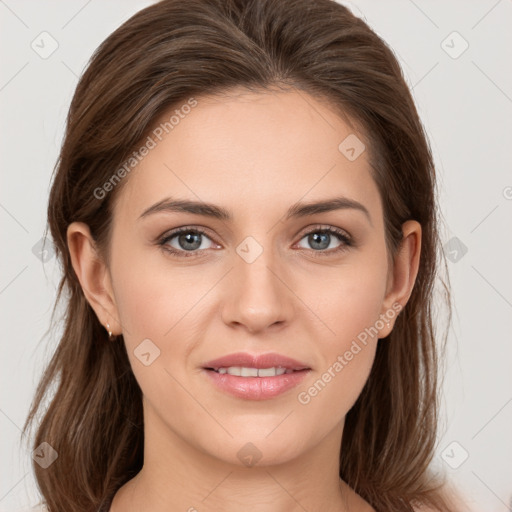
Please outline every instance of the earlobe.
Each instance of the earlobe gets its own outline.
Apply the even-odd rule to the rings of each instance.
[[[121,329],[117,309],[107,266],[99,254],[96,245],[89,228],[85,223],[73,222],[68,226],[67,239],[72,265],[87,300],[95,312],[100,322],[113,335],[121,334]]]
[[[404,308],[410,297],[415,283],[419,268],[421,249],[421,235],[422,231],[421,226],[417,221],[411,220],[405,222],[402,226],[403,237],[400,246],[394,259],[391,278],[391,283],[383,305],[385,309],[380,315],[390,319],[391,326],[386,325],[379,337],[385,337],[389,335],[393,328],[394,323],[399,312]]]

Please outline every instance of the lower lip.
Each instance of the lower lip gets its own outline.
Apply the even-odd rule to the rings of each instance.
[[[306,370],[296,371],[290,374],[284,374],[279,376],[269,377],[243,377],[227,374],[221,374],[211,370],[203,369],[216,387],[221,390],[236,397],[251,400],[264,400],[273,398],[297,386],[306,376],[311,370]]]

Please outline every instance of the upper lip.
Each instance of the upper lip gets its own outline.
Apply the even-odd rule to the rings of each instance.
[[[242,367],[263,369],[265,368],[280,367],[293,370],[311,369],[308,365],[304,363],[280,354],[275,353],[257,354],[242,353],[240,352],[227,355],[210,361],[204,364],[203,367],[215,369],[233,367],[235,366]]]

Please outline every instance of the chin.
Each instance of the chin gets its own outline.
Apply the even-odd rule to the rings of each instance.
[[[298,457],[301,453],[299,447],[303,445],[296,439],[287,435],[287,442],[285,445],[283,438],[277,435],[275,439],[269,439],[267,431],[256,435],[247,436],[243,435],[218,444],[216,448],[221,448],[221,450],[215,449],[212,445],[208,451],[214,457],[227,463],[237,465],[241,467],[268,466],[283,464],[288,462]]]

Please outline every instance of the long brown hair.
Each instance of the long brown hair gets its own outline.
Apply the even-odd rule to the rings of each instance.
[[[442,488],[443,480],[429,470],[436,444],[438,416],[438,358],[444,343],[437,345],[433,320],[433,288],[444,258],[440,250],[435,172],[431,151],[411,95],[392,50],[361,20],[335,1],[326,0],[163,0],[136,13],[98,47],[78,84],[68,113],[65,137],[56,167],[48,205],[48,224],[63,271],[57,301],[65,299],[64,330],[56,350],[39,383],[23,432],[37,422],[34,447],[46,441],[59,453],[57,461],[45,469],[34,463],[34,470],[41,493],[51,512],[94,512],[142,468],[144,432],[141,391],[132,373],[123,340],[109,344],[107,333],[86,300],[72,266],[66,239],[67,226],[75,220],[86,223],[107,261],[113,203],[128,176],[100,199],[95,191],[106,183],[141,143],[164,112],[193,98],[225,92],[237,86],[260,92],[274,87],[293,88],[319,98],[360,128],[367,139],[372,171],[383,201],[387,247],[392,258],[400,247],[402,223],[412,218],[422,225],[422,251],[416,284],[387,341],[379,343],[373,368],[361,395],[346,417],[340,462],[340,476],[378,511],[409,511],[421,503],[445,511],[452,510]],[[442,281],[447,311],[451,311],[448,276]]]

